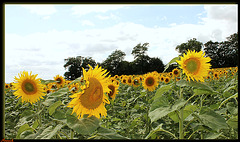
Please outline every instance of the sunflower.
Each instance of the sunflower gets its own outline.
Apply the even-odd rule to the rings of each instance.
[[[178,77],[180,73],[180,71],[176,68],[174,69],[173,69],[172,73],[174,77]]]
[[[57,88],[60,88],[64,86],[65,82],[65,80],[62,76],[56,75],[54,78],[55,81],[58,81],[56,82]]]
[[[143,86],[145,90],[154,91],[158,85],[159,79],[158,81],[158,77],[156,77],[153,73],[150,73],[146,74],[146,75],[143,81]]]
[[[48,86],[48,88],[52,91],[50,92],[55,92],[57,89],[57,85],[54,83],[50,83],[46,85]]]
[[[16,86],[12,89],[17,91],[13,94],[17,96],[17,98],[22,97],[22,102],[30,102],[31,104],[37,102],[41,97],[43,99],[42,95],[43,96],[47,94],[43,93],[44,91],[44,86],[45,85],[41,84],[40,78],[37,78],[36,80],[37,74],[33,76],[31,71],[29,75],[27,71],[22,71],[24,72],[20,72],[19,77],[18,79],[15,75],[14,81],[17,83],[13,83],[13,85]]]
[[[133,80],[133,86],[136,87],[140,86],[141,83],[140,78],[141,77],[135,77]]]
[[[123,76],[121,80],[121,81],[123,84],[127,84],[127,77],[125,76]]]
[[[217,80],[221,77],[219,77],[219,72],[216,72],[216,70],[213,74],[213,78]]]
[[[193,80],[204,82],[204,76],[207,76],[210,69],[211,64],[206,62],[210,62],[211,60],[211,58],[209,57],[204,57],[205,53],[202,52],[204,51],[197,52],[188,50],[186,55],[185,52],[183,56],[184,57],[180,57],[180,60],[175,61],[180,65],[180,67],[186,75],[189,81],[191,77],[192,81]]]
[[[115,99],[116,95],[117,93],[118,95],[118,89],[119,85],[115,82],[109,82],[108,87],[111,91],[108,93],[109,99],[110,97],[113,101]]]
[[[84,68],[83,69],[83,77],[85,81],[86,85],[81,86],[81,91],[73,94],[73,95],[69,97],[74,98],[68,105],[68,107],[73,107],[73,111],[72,114],[75,112],[77,114],[78,118],[82,118],[84,114],[89,114],[88,117],[92,116],[92,115],[98,118],[100,118],[100,116],[105,116],[107,115],[107,111],[105,107],[105,103],[110,103],[108,99],[107,94],[111,91],[108,87],[108,81],[110,77],[106,77],[107,73],[105,72],[108,71],[103,69],[97,65],[94,69],[89,65],[90,69],[86,72]]]
[[[166,76],[164,79],[164,81],[166,84],[170,82],[170,77]]]
[[[78,83],[75,83],[69,86],[69,91],[72,93],[77,93],[78,92],[80,87]]]
[[[130,86],[133,84],[132,77],[131,75],[127,77],[127,84]]]
[[[162,74],[159,78],[161,82],[164,82],[164,76]]]
[[[10,85],[6,83],[5,84],[5,89],[9,89],[10,87]]]

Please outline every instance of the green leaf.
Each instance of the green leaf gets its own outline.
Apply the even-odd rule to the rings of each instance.
[[[42,135],[41,139],[51,139],[57,132],[58,131],[65,125],[61,124],[58,124],[53,130],[45,135]]]
[[[182,99],[177,101],[176,102],[174,105],[167,105],[167,103],[164,104],[164,106],[162,101],[159,105],[157,101],[156,101],[151,104],[155,106],[153,107],[157,108],[153,110],[153,108],[151,112],[150,110],[149,116],[151,120],[151,122],[157,121],[159,119],[165,116],[174,111],[178,110],[183,107],[186,102],[186,101]],[[159,99],[164,98],[166,97],[159,97]]]
[[[113,130],[102,127],[99,127],[98,129],[98,133],[96,134],[100,137],[97,138],[104,139],[129,139],[118,134]]]
[[[172,85],[173,84],[168,84],[170,85],[163,85],[158,89],[157,90],[154,97],[152,98],[155,99],[162,96],[163,93],[171,89]]]
[[[186,106],[183,111],[183,120],[184,120],[197,109],[197,106],[195,105],[190,104]],[[168,115],[173,121],[177,123],[178,121],[179,123],[179,120],[177,112],[174,111],[174,112],[169,113]]]
[[[52,104],[54,104],[52,103],[56,100],[54,99],[46,99],[43,103],[43,105],[48,106],[50,106]]]
[[[217,139],[221,134],[222,136],[222,132],[220,133],[210,133],[207,135],[206,135],[205,139]]]
[[[231,95],[231,93],[229,91],[236,88],[237,85],[233,85],[235,86],[231,86],[224,90],[223,95],[225,97],[230,97]]]
[[[77,78],[73,81],[70,83],[68,84],[71,85],[75,83],[79,83],[82,77],[79,77]]]
[[[164,96],[159,96],[161,97],[156,97],[156,100],[155,98],[151,105],[150,110],[151,111],[155,110],[156,108],[163,107],[169,107],[170,104],[169,103],[168,99]]]
[[[55,97],[59,97],[66,94],[69,90],[69,88],[67,87],[63,87],[65,88],[62,88],[58,90],[57,91],[50,94],[50,96]]]
[[[207,107],[202,107],[201,111],[200,112],[199,117],[204,125],[205,125],[218,132],[222,129],[226,129],[227,128],[227,124],[224,118],[220,115],[215,112],[209,108]]]
[[[226,103],[228,104],[226,105],[229,112],[233,115],[237,115],[238,113],[238,107],[236,104],[235,106],[233,102],[228,102],[230,103]]]
[[[184,80],[179,80],[181,81],[177,81],[176,84],[177,85],[181,87],[188,86],[195,87],[202,90],[211,91],[209,92],[219,93],[215,91],[208,85],[203,83],[192,81],[191,82]]]
[[[147,139],[155,134],[156,132],[161,131],[162,131],[172,136],[176,139],[178,138],[175,136],[175,135],[168,131],[163,129],[162,126],[164,124],[160,123],[162,124],[158,125],[155,129],[151,130],[149,134],[144,138]]]
[[[195,96],[198,95],[207,94],[211,94],[211,91],[207,90],[198,89],[194,89],[193,91]]]
[[[232,98],[234,98],[238,97],[238,93],[235,93],[235,94],[229,97],[220,104],[219,108],[221,108],[222,105],[226,103],[226,102]]]
[[[163,72],[165,72],[170,65],[175,62],[177,62],[175,61],[180,59],[180,57],[176,57],[172,59],[166,66]]]
[[[46,85],[50,83],[56,82],[58,81],[52,80],[41,80],[43,79],[40,80],[42,84]]]
[[[66,117],[67,119],[67,123],[68,127],[74,130],[78,133],[84,135],[89,135],[95,131],[99,126],[99,121],[95,116],[87,117],[89,115],[84,115],[82,119],[78,119],[78,118],[72,115],[68,115],[67,113]]]
[[[50,116],[51,115],[55,112],[56,108],[60,106],[61,105],[63,105],[61,101],[60,100],[51,105],[48,109],[49,111]]]
[[[227,119],[227,124],[231,127],[235,129],[238,129],[238,116],[235,116],[231,117],[228,121]]]
[[[54,126],[50,126],[48,127],[42,131],[43,132],[34,139],[42,139],[50,133],[52,132],[52,127]]]
[[[18,105],[22,104],[22,98],[20,98],[15,106],[15,109]]]
[[[18,130],[16,138],[19,139],[20,138],[20,134],[25,131],[28,130],[32,130],[29,126],[28,124],[25,124],[21,126]]]
[[[38,126],[39,125],[38,120],[37,120],[33,123],[32,128],[36,129]]]

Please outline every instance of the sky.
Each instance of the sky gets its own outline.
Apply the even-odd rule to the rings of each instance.
[[[238,32],[238,4],[140,4],[46,4],[5,4],[5,83],[14,82],[14,76],[18,77],[18,73],[22,71],[32,71],[33,74],[38,74],[37,78],[46,80],[51,79],[57,75],[63,76],[67,70],[63,67],[65,58],[78,56],[91,57],[97,62],[101,63],[112,53],[117,49],[123,51],[126,55],[124,59],[128,61],[133,61],[134,59],[131,53],[132,49],[138,44],[149,43],[147,54],[151,57],[159,57],[165,65],[173,58],[180,54],[175,50],[176,46],[186,42],[194,37],[203,44],[211,40],[221,42],[231,35]]]

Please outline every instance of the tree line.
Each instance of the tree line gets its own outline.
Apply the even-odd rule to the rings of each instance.
[[[148,48],[150,43],[142,43],[144,44],[138,43],[133,49],[131,53],[134,57],[134,60],[131,62],[124,60],[126,54],[122,51],[117,49],[110,54],[102,63],[98,63],[91,57],[85,57],[79,56],[75,57],[71,57],[64,59],[65,63],[63,67],[68,70],[64,74],[65,79],[72,80],[76,79],[82,75],[82,66],[85,70],[89,69],[88,63],[94,68],[97,64],[103,68],[108,70],[110,75],[114,76],[115,75],[122,75],[143,74],[154,71],[161,72],[163,71],[165,66],[162,61],[159,57],[151,57],[147,55]],[[175,50],[177,51],[181,57],[187,50],[192,50],[199,51],[203,50],[205,52],[205,56],[211,58],[211,62],[212,68],[231,67],[238,66],[238,33],[234,33],[228,37],[226,41],[220,42],[214,42],[210,40],[204,44],[199,41],[195,38],[189,40],[185,43],[176,46]],[[172,64],[167,71],[171,71],[172,69],[176,67],[176,64]]]

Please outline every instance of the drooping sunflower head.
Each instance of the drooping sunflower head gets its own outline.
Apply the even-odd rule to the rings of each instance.
[[[119,84],[118,86],[117,82],[109,82],[108,87],[111,91],[108,93],[109,99],[110,97],[113,101],[115,99],[116,95],[117,93],[118,95],[118,90]]]
[[[74,98],[68,105],[68,107],[73,107],[73,114],[74,112],[77,114],[78,118],[82,118],[84,114],[89,114],[88,117],[92,116],[92,115],[98,118],[100,118],[100,116],[105,116],[107,115],[107,111],[105,107],[105,103],[110,103],[108,99],[107,94],[111,91],[108,87],[108,81],[110,77],[106,77],[107,73],[105,72],[108,71],[103,69],[97,65],[94,69],[89,65],[90,69],[86,72],[84,68],[83,71],[83,77],[85,81],[86,85],[81,86],[82,91],[75,93],[71,96],[69,97]]]
[[[79,91],[80,87],[78,83],[74,83],[74,84],[69,85],[69,91],[72,93],[77,93]]]
[[[127,83],[130,87],[133,83],[132,78],[133,78],[130,74],[127,78]]]
[[[30,102],[31,104],[36,102],[41,99],[40,98],[44,99],[43,98],[42,96],[47,95],[44,92],[44,86],[45,85],[41,84],[40,78],[37,78],[36,80],[37,74],[33,76],[31,71],[29,75],[27,71],[22,71],[24,72],[20,72],[19,77],[18,79],[15,75],[14,81],[13,85],[16,86],[12,89],[17,91],[13,92],[15,93],[13,94],[17,96],[17,98],[22,97],[22,102]]]
[[[186,55],[185,52],[183,56],[184,57],[179,57],[182,59],[178,60],[177,61],[177,62],[180,66],[181,70],[182,68],[183,73],[185,73],[189,81],[190,81],[190,79],[198,81],[204,82],[204,77],[208,75],[208,71],[210,70],[211,64],[209,63],[207,63],[211,61],[211,58],[209,57],[204,57],[205,53],[202,52],[204,51],[197,52],[188,50]]]
[[[145,90],[154,91],[158,85],[158,81],[159,82],[157,75],[156,77],[153,73],[150,73],[146,74],[146,75],[142,83]]]
[[[135,77],[133,80],[133,86],[136,87],[140,86],[141,84],[140,77]]]
[[[63,76],[57,75],[54,77],[55,82],[56,80],[57,82],[56,83],[58,88],[62,87],[63,85],[64,87],[65,82],[65,78],[64,80]]]
[[[123,84],[127,84],[127,77],[125,76],[123,76],[121,80],[121,81]]]

